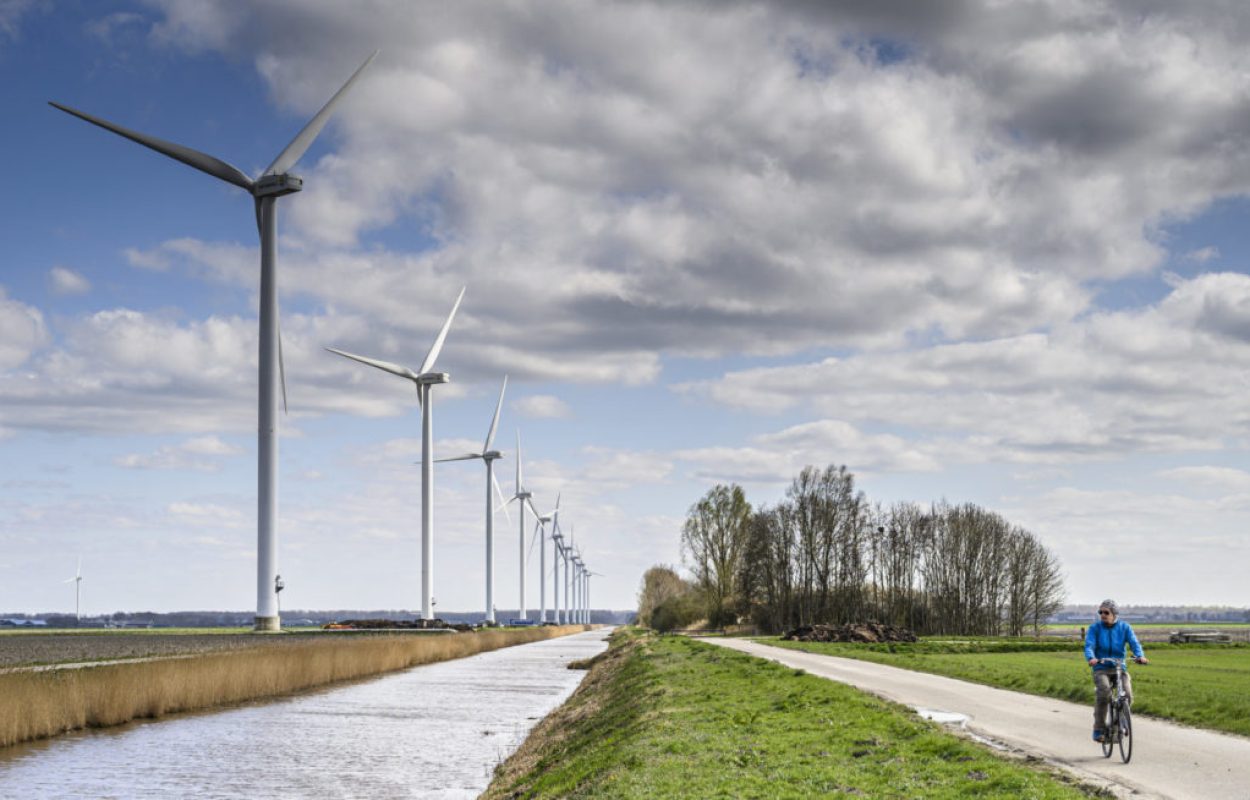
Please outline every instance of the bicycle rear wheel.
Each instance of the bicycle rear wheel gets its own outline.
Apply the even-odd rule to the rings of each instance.
[[[1131,760],[1133,745],[1132,734],[1131,713],[1127,705],[1121,711],[1119,718],[1118,739],[1119,737],[1119,750],[1123,762],[1127,763]]]
[[[1101,743],[1102,752],[1105,758],[1109,758],[1113,752],[1115,739],[1115,734],[1118,729],[1118,718],[1113,705],[1108,711],[1108,724],[1103,733],[1103,737]]]

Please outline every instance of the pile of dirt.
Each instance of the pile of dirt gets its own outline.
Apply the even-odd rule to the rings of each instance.
[[[839,625],[822,625],[802,626],[791,631],[782,636],[783,640],[814,642],[849,642],[868,643],[891,642],[915,642],[919,640],[913,632],[905,628],[874,622],[864,622]]]

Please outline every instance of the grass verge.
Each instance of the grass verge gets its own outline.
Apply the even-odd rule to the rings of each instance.
[[[419,665],[458,658],[503,647],[547,639],[588,629],[580,625],[437,635],[324,636],[293,644],[255,647],[251,649],[131,663],[41,671],[21,671],[0,674],[0,747],[89,727],[104,727],[176,712],[199,710],[296,692],[344,680],[356,679]]]
[[[922,641],[915,644],[871,645],[793,642],[760,638],[761,642],[791,649],[861,659],[1064,700],[1093,704],[1093,683],[1079,644],[1014,640],[962,642]],[[1156,644],[1146,646],[1150,665],[1132,667],[1135,713],[1159,717],[1198,727],[1250,736],[1250,648],[1245,645],[1176,645]]]
[[[955,798],[978,797],[1075,798],[1101,795],[1050,771],[999,756],[917,717],[909,710],[839,684],[770,662],[679,637],[662,637],[630,628],[616,633],[608,651],[596,658],[584,682],[565,704],[536,727],[522,747],[500,767],[483,798],[602,797],[607,798],[698,797],[751,798],[803,798],[829,796],[888,798]]]

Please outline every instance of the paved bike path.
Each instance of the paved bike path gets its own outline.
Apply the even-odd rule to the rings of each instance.
[[[971,734],[1020,752],[1044,759],[1100,785],[1107,785],[1120,796],[1138,798],[1250,798],[1250,739],[1180,726],[1159,720],[1133,717],[1135,744],[1131,763],[1121,763],[1118,750],[1105,760],[1097,743],[1091,741],[1092,707],[869,662],[791,650],[739,639],[706,638],[701,641],[765,658],[852,686],[911,707],[966,715],[965,727]]]

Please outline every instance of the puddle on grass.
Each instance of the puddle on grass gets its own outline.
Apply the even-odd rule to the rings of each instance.
[[[591,657],[607,648],[603,630],[503,649],[288,698],[218,711],[69,735],[28,746],[0,749],[0,798],[257,798],[474,798],[486,788],[496,767],[520,745],[532,727],[569,696],[587,672],[567,669],[569,661]]]

